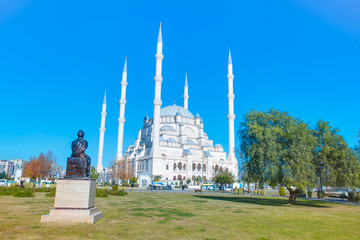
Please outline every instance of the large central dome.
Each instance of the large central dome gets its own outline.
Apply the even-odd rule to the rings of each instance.
[[[171,116],[175,116],[178,112],[184,117],[190,118],[194,118],[193,114],[189,111],[183,107],[179,106],[175,105],[168,106],[161,109],[160,114],[161,117]]]

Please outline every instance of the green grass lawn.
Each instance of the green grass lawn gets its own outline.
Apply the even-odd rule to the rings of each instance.
[[[283,198],[238,196],[230,195],[210,195],[200,194],[196,195],[168,193],[140,193],[131,192],[125,197],[96,198],[98,209],[103,212],[103,219],[95,224],[81,224],[69,225],[54,223],[40,223],[40,215],[47,214],[54,204],[54,200],[45,197],[43,193],[36,193],[35,198],[17,198],[10,196],[0,196],[0,239],[360,239],[360,207],[338,204],[298,199],[298,205],[294,206],[287,204],[287,199]]]

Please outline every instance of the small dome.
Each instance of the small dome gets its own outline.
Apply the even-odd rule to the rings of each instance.
[[[177,141],[175,139],[171,138],[170,138],[166,140],[168,142],[177,143]]]
[[[172,106],[168,106],[161,109],[160,114],[161,117],[172,116],[176,116],[178,112],[179,113],[184,117],[190,118],[194,118],[193,114],[191,112],[184,108],[176,105],[170,105]]]
[[[162,136],[160,136],[159,139],[161,141],[166,141],[164,137]]]
[[[215,144],[215,146],[213,147],[219,148],[223,148],[221,144]]]
[[[166,125],[162,127],[161,126],[160,131],[176,131],[173,127],[169,125]]]
[[[185,144],[190,145],[196,145],[196,143],[195,142],[191,140],[187,140]]]

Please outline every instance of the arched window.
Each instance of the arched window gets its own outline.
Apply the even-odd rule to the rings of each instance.
[[[181,180],[182,179],[181,175],[178,175],[178,180]]]
[[[197,166],[197,170],[200,171],[201,170],[201,166],[200,162]]]
[[[186,179],[185,175],[184,177],[183,175],[183,181],[187,180]]]
[[[206,164],[203,164],[203,172],[206,172]]]
[[[190,128],[185,128],[183,134],[188,137],[196,137],[195,132]]]
[[[176,180],[176,176],[175,177],[174,175],[173,180]]]
[[[182,163],[180,161],[178,164],[178,169],[181,170],[182,170]]]
[[[176,163],[174,163],[173,168],[173,170],[176,170]]]
[[[204,177],[203,175],[203,181],[206,181],[207,180],[205,175]]]
[[[193,180],[195,180],[195,176],[193,174],[192,179]]]
[[[186,170],[186,164],[183,164],[183,170]]]
[[[215,172],[218,172],[219,168],[219,166],[217,164],[215,167]]]
[[[192,171],[195,171],[196,167],[196,164],[194,162],[192,165]]]

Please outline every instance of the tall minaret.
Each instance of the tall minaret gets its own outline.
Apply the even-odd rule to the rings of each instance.
[[[235,163],[233,162],[237,161],[235,153],[235,142],[234,121],[235,117],[234,112],[234,99],[235,95],[233,93],[233,81],[234,77],[233,72],[233,68],[230,50],[229,48],[228,70],[228,76],[227,74],[228,83],[228,96],[227,94],[228,102],[228,106],[229,114],[227,115],[229,127],[229,146],[228,161],[231,163]]]
[[[156,60],[156,76],[154,77],[155,85],[155,95],[153,103],[154,107],[153,126],[153,138],[152,151],[151,155],[153,156],[157,156],[159,155],[158,151],[159,143],[160,115],[160,111],[162,103],[161,98],[161,84],[163,79],[161,75],[162,73],[162,62],[163,58],[162,49],[163,44],[162,41],[161,26],[161,22],[159,32],[157,44],[157,52],[155,56]]]
[[[187,72],[185,78],[184,94],[183,96],[184,100],[184,108],[187,109],[188,109],[188,101],[189,97],[188,92],[188,85],[187,76]]]
[[[124,119],[125,112],[126,96],[127,76],[127,58],[125,58],[125,60],[122,77],[121,88],[120,110],[119,118],[118,120],[119,124],[118,133],[118,141],[116,159],[118,161],[123,159],[122,153],[123,145],[123,137],[124,129],[125,117]]]
[[[102,173],[103,171],[103,166],[102,162],[103,152],[104,139],[105,127],[105,118],[107,113],[106,112],[106,89],[105,92],[102,108],[101,117],[101,125],[99,131],[100,129],[99,147],[98,158],[98,162],[96,170],[98,173]]]

